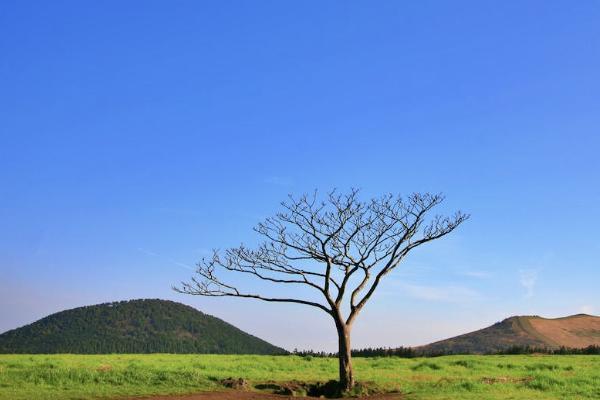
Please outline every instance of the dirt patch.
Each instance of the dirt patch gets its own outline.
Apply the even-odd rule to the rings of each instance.
[[[209,392],[187,395],[154,396],[150,397],[136,397],[126,398],[122,400],[239,400],[275,400],[294,399],[290,396],[285,396],[252,392],[229,390],[230,391],[214,392]]]
[[[364,396],[373,397],[371,396],[387,394],[373,382],[357,382],[352,390],[346,393],[341,392],[337,381],[333,380],[322,382],[307,382],[294,380],[285,382],[275,381],[258,382],[251,386],[249,381],[243,378],[237,378],[229,377],[229,378],[218,381],[224,388],[233,389],[237,391],[249,391],[253,389],[263,394],[270,394],[297,397],[340,398],[347,396],[353,398]]]
[[[307,396],[309,389],[307,385],[301,382],[295,381],[291,381],[283,383],[271,382],[263,383],[255,385],[255,388],[262,391],[273,392],[271,393],[275,394],[290,396]]]
[[[312,397],[339,398],[341,397],[337,382],[335,381],[309,383],[297,381],[284,382],[279,382],[271,381],[255,385],[256,389],[270,392],[275,394],[299,397],[303,397],[307,396]]]
[[[230,377],[230,378],[225,379],[220,381],[220,382],[224,387],[234,389],[240,391],[245,391],[250,389],[250,385],[248,381],[242,378],[235,379]]]
[[[208,392],[189,395],[141,397],[133,397],[122,399],[125,400],[297,400],[298,397],[282,395],[263,393],[241,391],[229,390],[231,391],[215,392]],[[366,400],[401,400],[403,397],[399,394],[383,394],[365,397],[351,398],[355,400],[361,399]]]
[[[246,400],[282,400],[303,397],[307,399],[314,398],[356,399],[383,400],[402,399],[401,394],[397,392],[391,393],[385,393],[376,385],[372,382],[357,382],[351,392],[342,397],[339,390],[337,381],[332,380],[324,382],[310,382],[294,381],[281,382],[271,381],[255,383],[252,387],[247,379],[232,377],[218,381],[221,385],[229,390],[205,392],[187,395],[169,395],[125,398],[121,400],[231,400],[235,399]]]

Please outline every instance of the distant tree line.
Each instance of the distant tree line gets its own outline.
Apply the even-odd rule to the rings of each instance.
[[[566,347],[554,348],[527,346],[512,346],[503,350],[487,352],[488,355],[510,355],[533,354],[566,355],[600,355],[600,346],[596,345],[591,345],[583,348],[570,348]],[[469,353],[457,353],[449,351],[443,352],[429,352],[414,348],[408,347],[391,348],[381,347],[373,348],[356,349],[352,350],[352,356],[357,357],[398,357],[403,358],[426,357],[435,357],[447,355],[452,355],[467,354]],[[337,357],[337,352],[318,352],[311,350],[301,350],[295,349],[292,354],[303,357]]]
[[[406,358],[421,357],[425,355],[414,348],[408,347],[388,348],[390,347],[380,347],[376,348],[353,349],[351,353],[353,357],[399,357]],[[295,349],[292,354],[304,357],[337,357],[337,352],[318,352],[311,350],[301,350]],[[443,354],[435,354],[439,356]]]

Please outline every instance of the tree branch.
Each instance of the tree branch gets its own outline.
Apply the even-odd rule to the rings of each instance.
[[[427,214],[445,198],[438,194],[413,194],[405,198],[389,194],[363,202],[358,199],[359,190],[353,189],[344,196],[333,189],[323,201],[318,200],[316,191],[312,196],[304,195],[297,199],[290,195],[288,201],[282,203],[283,211],[257,225],[255,231],[265,240],[254,251],[242,245],[222,252],[215,251],[212,258],[199,262],[196,276],[176,290],[182,293],[206,296],[252,298],[270,302],[285,302],[303,304],[319,308],[336,318],[336,323],[351,325],[355,318],[375,292],[383,277],[395,269],[411,250],[430,241],[440,238],[451,232],[467,219],[468,215],[458,212],[452,217],[435,216],[426,221]],[[305,285],[316,291],[327,303],[290,297],[279,298],[243,292],[234,286],[223,282],[215,276],[215,270],[238,272],[253,278],[275,284]],[[346,293],[350,293],[349,305],[350,313],[346,320],[342,320],[342,306]],[[362,271],[362,279],[353,280],[357,271]]]

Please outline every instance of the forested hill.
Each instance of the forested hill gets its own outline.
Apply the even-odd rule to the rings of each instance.
[[[29,325],[0,334],[0,353],[75,353],[90,354],[113,353],[204,353],[227,354],[280,354],[286,352],[215,317],[203,313],[191,307],[171,301],[152,299],[115,302],[83,307],[55,313]]]

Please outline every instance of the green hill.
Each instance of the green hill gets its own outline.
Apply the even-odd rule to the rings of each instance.
[[[489,327],[476,331],[440,341],[416,348],[417,351],[427,354],[462,354],[493,353],[515,347],[555,348],[563,347],[572,348],[584,348],[588,346],[600,346],[600,317],[582,314],[565,317],[552,319],[535,316],[516,316],[508,318]]]
[[[286,352],[215,317],[203,313],[191,307],[171,301],[151,299],[114,302],[77,308],[55,313],[29,325],[0,334],[0,353],[71,353],[92,354],[115,353],[203,353],[226,354],[280,354]]]

